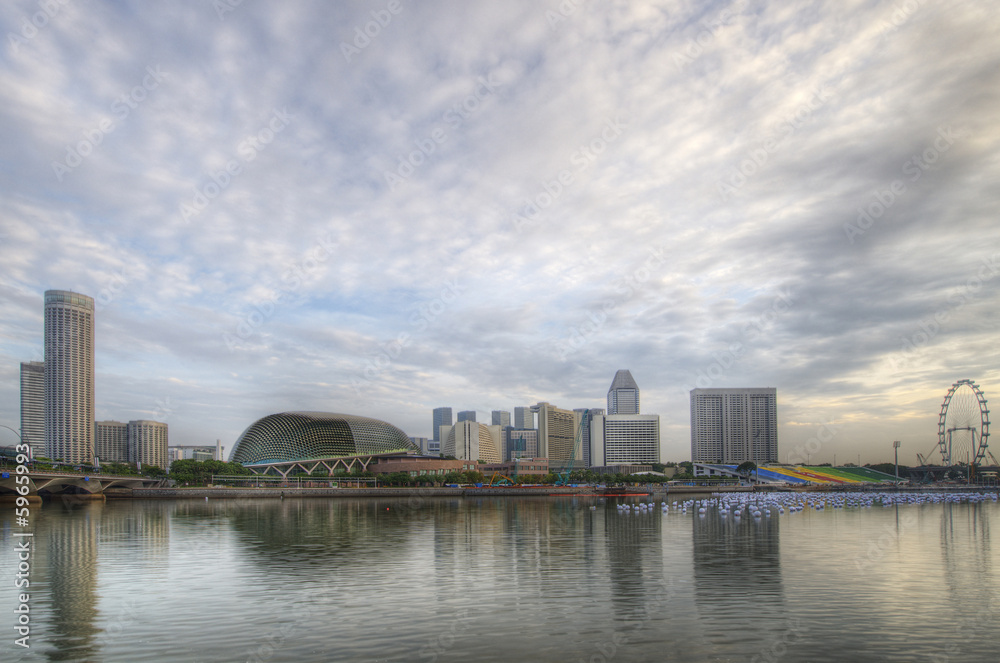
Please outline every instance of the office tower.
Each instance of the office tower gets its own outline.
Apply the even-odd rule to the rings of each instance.
[[[491,424],[500,426],[502,429],[511,426],[511,414],[509,411],[493,410],[491,414],[492,418]]]
[[[514,420],[513,427],[517,429],[530,429],[535,428],[534,421],[534,415],[530,407],[514,407]]]
[[[449,429],[442,429],[441,453],[445,456],[451,456],[459,460],[481,461],[488,463],[501,463],[501,430],[499,426],[489,426],[470,420],[461,420]]]
[[[778,457],[776,402],[776,388],[745,388],[739,389],[709,388],[691,390],[690,394],[692,462],[738,464],[749,460],[759,464],[776,461]]]
[[[425,455],[429,453],[429,439],[426,437],[414,437],[412,436],[408,438],[412,443],[420,449],[420,453]]]
[[[45,456],[45,404],[44,391],[45,377],[44,362],[31,361],[20,363],[20,394],[21,442],[30,446],[32,457]]]
[[[166,423],[144,420],[134,420],[127,423],[127,442],[129,462],[137,462],[144,466],[156,466],[166,470],[168,466],[167,450],[168,446],[168,427]]]
[[[597,414],[593,418],[591,427],[592,465],[598,467],[627,464],[651,464],[660,462],[660,435],[659,415],[622,414],[616,415]]]
[[[509,461],[518,458],[532,458],[539,457],[538,450],[538,431],[535,429],[526,429],[508,428],[506,431],[506,443],[504,451],[504,461]]]
[[[97,421],[95,425],[95,452],[101,463],[114,462],[129,463],[128,450],[127,423],[115,421]]]
[[[640,414],[640,400],[639,389],[629,370],[623,369],[617,371],[607,395],[607,415],[628,414]]]
[[[561,471],[569,467],[582,467],[582,453],[579,447],[575,445],[575,438],[580,422],[580,415],[576,412],[555,407],[546,402],[540,402],[530,408],[538,414],[538,456],[549,458],[549,466],[555,471]]]
[[[441,426],[445,426],[449,427],[453,425],[452,407],[440,407],[433,410],[432,438],[434,442],[440,442],[440,435],[439,430]]]
[[[44,296],[45,438],[46,455],[51,459],[74,463],[92,462],[94,454],[95,409],[94,398],[95,389],[94,300],[90,297],[63,290],[48,290]]]
[[[460,411],[457,415],[457,422],[468,421],[476,422],[476,411]]]
[[[604,410],[599,408],[589,409],[578,408],[573,410],[581,415],[581,459],[584,467],[589,467],[595,464],[592,460],[592,445],[591,434],[592,424],[594,417],[605,414]]]

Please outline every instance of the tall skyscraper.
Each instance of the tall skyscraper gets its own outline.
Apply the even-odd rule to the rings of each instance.
[[[130,462],[139,462],[144,466],[156,466],[166,470],[168,466],[168,427],[166,423],[146,420],[134,420],[127,423],[127,438],[128,456]],[[211,456],[211,450],[207,454]]]
[[[30,446],[33,457],[45,455],[45,377],[44,362],[31,361],[20,363],[20,396],[21,436],[22,442]]]
[[[460,411],[457,415],[457,422],[468,421],[476,422],[476,411]]]
[[[511,414],[509,411],[493,410],[491,414],[492,419],[491,421],[491,425],[497,425],[503,428],[505,428],[511,425]]]
[[[530,407],[526,406],[527,407],[514,407],[514,420],[513,427],[517,429],[530,429],[534,428],[534,415]]]
[[[94,455],[95,433],[95,385],[94,300],[90,297],[64,290],[48,290],[44,294],[45,402],[45,448],[47,457],[71,463],[92,462]]]
[[[739,389],[710,388],[691,390],[690,394],[692,462],[738,464],[748,460],[760,464],[778,460],[778,445],[775,388],[745,388]]]
[[[439,430],[441,426],[453,426],[453,422],[452,407],[440,407],[433,410],[433,418],[432,441],[436,442],[440,442],[440,432]]]
[[[623,369],[617,371],[607,395],[607,415],[628,414],[640,414],[640,402],[639,389],[629,370]]]

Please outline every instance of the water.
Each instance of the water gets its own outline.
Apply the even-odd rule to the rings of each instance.
[[[31,562],[31,649],[15,646],[13,505],[3,505],[0,604],[4,606],[0,660],[5,661],[505,661],[997,661],[1000,657],[1000,578],[989,532],[1000,512],[995,502],[810,510],[756,518],[677,510],[622,514],[615,505],[638,499],[550,498],[505,499],[329,499],[65,502],[59,499],[32,508],[35,550]]]

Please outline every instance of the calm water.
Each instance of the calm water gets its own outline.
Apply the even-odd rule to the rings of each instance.
[[[811,510],[756,519],[719,516],[718,509],[621,514],[616,501],[594,498],[430,499],[418,500],[304,500],[52,502],[32,507],[36,549],[31,572],[31,649],[15,647],[13,505],[2,505],[3,541],[0,602],[5,608],[0,660],[5,661],[569,661],[999,661],[1000,652],[1000,556],[992,549],[991,526],[1000,525],[1000,507],[993,502]]]

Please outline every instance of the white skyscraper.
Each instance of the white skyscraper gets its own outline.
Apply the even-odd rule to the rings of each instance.
[[[145,420],[134,420],[127,423],[127,438],[128,456],[130,462],[138,462],[145,466],[156,466],[166,470],[168,466],[168,427],[167,423]],[[206,455],[210,457],[211,453],[210,447]]]
[[[695,389],[690,392],[692,462],[700,463],[715,463],[738,464],[748,460],[760,464],[778,460],[778,445],[775,388],[746,388],[738,389],[710,388],[706,389]]]
[[[102,463],[113,462],[127,463],[129,459],[128,454],[128,446],[127,423],[109,420],[95,422],[95,453]]]
[[[20,366],[20,391],[21,437],[23,442],[30,445],[32,456],[45,456],[45,377],[44,362],[22,362]]]
[[[660,454],[659,415],[620,414],[618,415],[597,415],[593,417],[591,427],[591,465],[596,467],[626,464],[652,464],[660,462]]]
[[[640,414],[640,404],[639,389],[629,370],[623,369],[617,371],[607,395],[607,415],[630,414]]]
[[[45,402],[45,448],[47,457],[72,463],[93,462],[95,435],[95,385],[94,300],[90,297],[68,291],[50,290],[44,294]]]

